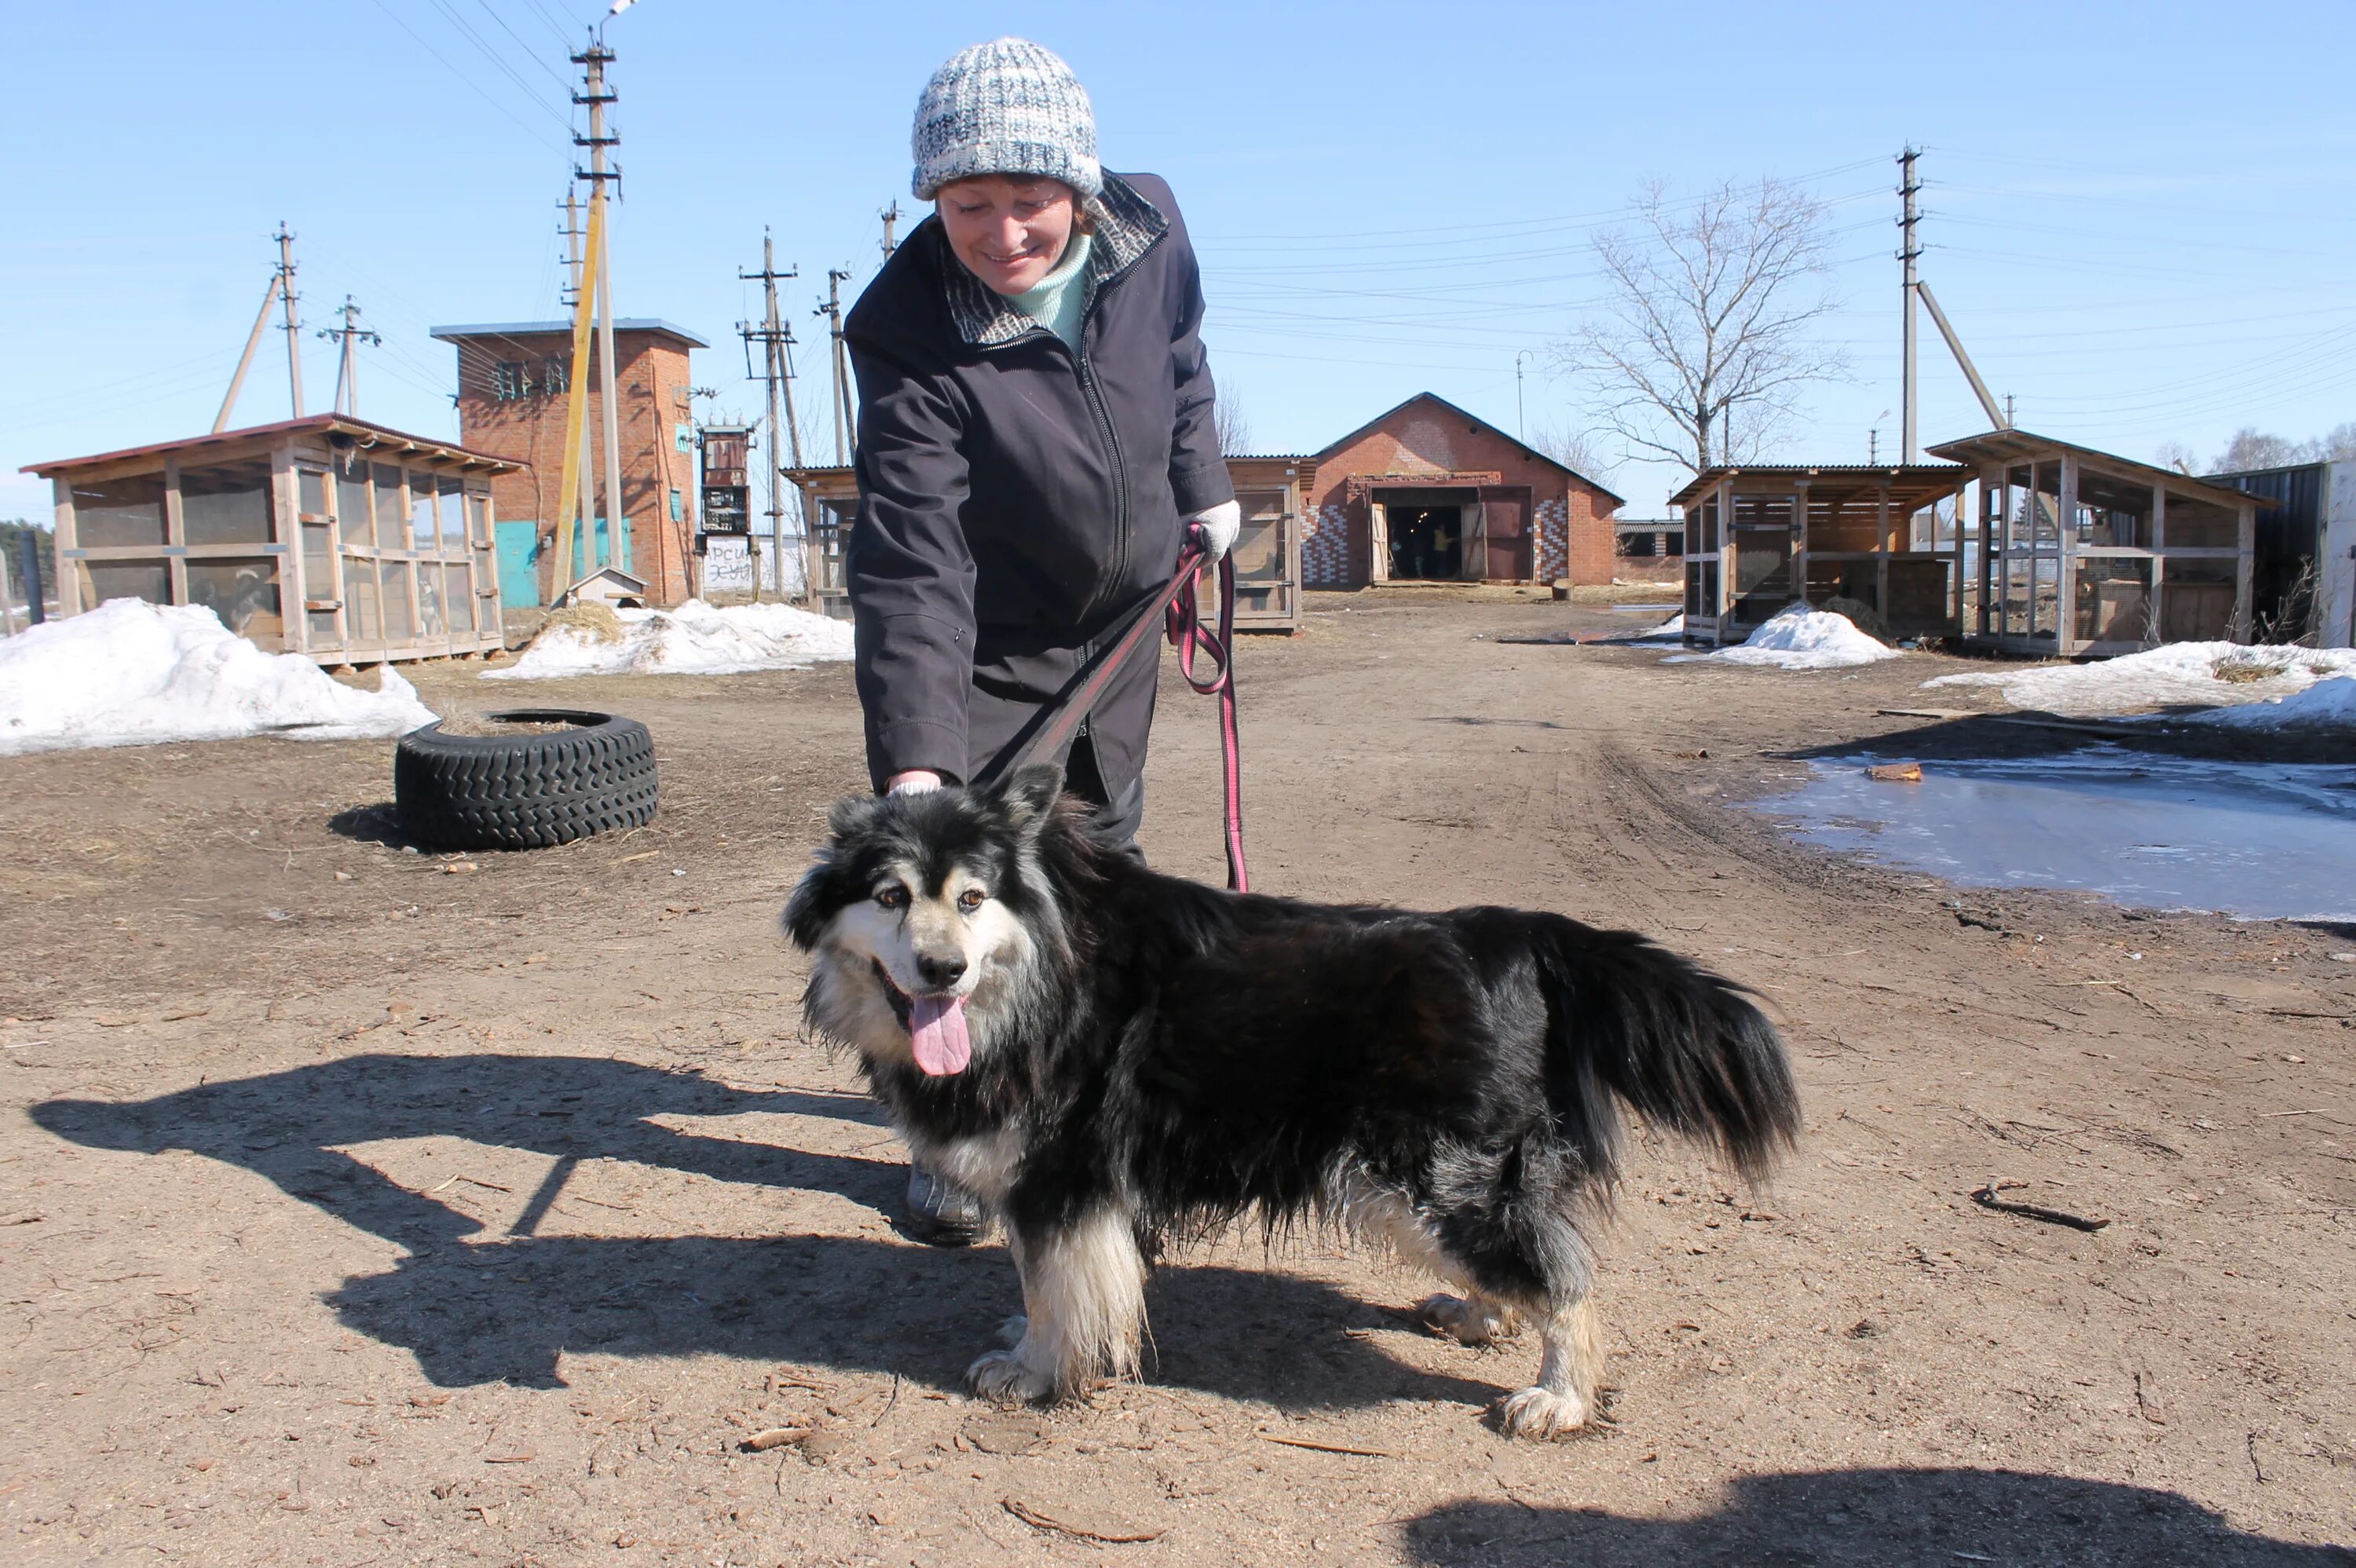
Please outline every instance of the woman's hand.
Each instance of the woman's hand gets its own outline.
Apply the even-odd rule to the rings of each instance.
[[[943,780],[940,774],[929,770],[907,770],[893,775],[886,782],[885,791],[887,795],[913,794],[933,791],[943,787]]]
[[[1234,542],[1239,530],[1241,517],[1239,502],[1232,499],[1194,514],[1184,519],[1189,526],[1200,526],[1204,530],[1206,553],[1205,565],[1215,564],[1227,551]]]

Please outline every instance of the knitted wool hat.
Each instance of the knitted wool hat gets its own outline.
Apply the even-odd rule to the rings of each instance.
[[[921,96],[913,126],[914,195],[928,201],[944,184],[977,176],[998,175],[1053,177],[1072,187],[1083,201],[1099,195],[1103,182],[1090,100],[1066,64],[1050,49],[1011,36],[963,49],[937,69]]]

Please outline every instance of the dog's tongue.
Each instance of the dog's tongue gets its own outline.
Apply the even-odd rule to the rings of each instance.
[[[929,1076],[953,1075],[964,1070],[969,1061],[970,1049],[962,997],[917,996],[911,998],[911,1029],[913,1051],[918,1066]]]

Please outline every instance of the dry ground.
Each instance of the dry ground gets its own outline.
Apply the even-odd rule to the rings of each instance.
[[[1650,931],[1760,988],[1787,1028],[1810,1108],[1805,1144],[1772,1192],[1734,1192],[1682,1148],[1640,1147],[1602,1277],[1617,1425],[1561,1446],[1503,1442],[1479,1409],[1530,1373],[1534,1347],[1475,1353],[1424,1336],[1403,1312],[1426,1282],[1311,1241],[1267,1255],[1253,1239],[1182,1255],[1153,1286],[1151,1379],[1055,1412],[996,1412],[965,1396],[958,1374],[1016,1300],[1002,1249],[938,1253],[894,1233],[899,1151],[845,1066],[798,1038],[799,972],[776,921],[830,800],[859,784],[849,672],[563,683],[530,694],[643,716],[664,768],[661,816],[627,838],[463,862],[405,850],[384,819],[391,745],[254,742],[44,756],[0,763],[0,1555],[12,1563],[2347,1563],[2356,1533],[2356,1136],[2351,933],[2136,913],[2042,895],[1989,896],[1795,849],[1728,803],[1797,776],[1800,752],[1902,730],[1933,657],[1816,676],[1659,664],[1655,654],[1496,641],[1631,619],[1571,604],[1390,594],[1319,600],[1305,635],[1244,648],[1251,849],[1262,887],[1319,899],[1523,902]],[[1203,705],[1167,696],[1146,843],[1165,867],[1216,877],[1215,731]],[[2114,1221],[2094,1235],[1985,1211],[1967,1195],[1992,1178],[2029,1183],[2017,1196]],[[444,709],[513,700],[458,667],[420,677]],[[1973,740],[1968,722],[1890,746],[1935,754]],[[779,1425],[818,1435],[752,1454],[742,1440]]]

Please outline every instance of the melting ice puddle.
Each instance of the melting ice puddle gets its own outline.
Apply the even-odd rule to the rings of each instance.
[[[2356,766],[2251,764],[2179,759],[2105,747],[2058,757],[1924,763],[1922,784],[1869,781],[1863,769],[1879,757],[1860,756],[1812,763],[1813,779],[1795,793],[1756,803],[1754,809],[1783,820],[1801,840],[1932,873],[1964,885],[2039,887],[2088,891],[2132,907],[2214,911],[2243,918],[2356,920]]]

